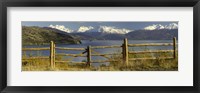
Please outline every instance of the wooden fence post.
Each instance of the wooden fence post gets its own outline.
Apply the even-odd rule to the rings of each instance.
[[[50,46],[50,65],[53,70],[54,66],[54,55],[55,57],[54,50],[54,43],[55,42],[51,41]]]
[[[176,54],[177,56],[176,49],[176,37],[174,37],[173,40],[173,47],[174,53],[173,54],[175,60],[176,58]]]
[[[91,60],[91,46],[88,46],[87,49],[87,65],[90,66]]]
[[[126,37],[124,40],[124,43],[122,47],[123,57],[123,61],[127,66],[128,64],[128,59],[129,61],[128,56],[128,41]]]
[[[53,68],[55,68],[55,55],[56,51],[55,48],[55,44],[54,42],[53,51]]]

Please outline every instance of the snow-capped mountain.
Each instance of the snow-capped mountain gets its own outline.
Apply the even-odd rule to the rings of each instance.
[[[111,26],[100,26],[98,30],[98,32],[106,33],[113,34],[126,34],[134,30],[131,30],[123,28],[118,28]]]
[[[165,26],[166,29],[178,29],[178,24],[174,23],[172,23],[170,24]]]
[[[49,28],[53,28],[64,32],[71,33],[79,33],[92,32],[96,32],[108,34],[126,34],[130,32],[131,32],[135,31],[131,29],[121,28],[116,27],[112,26],[100,26],[96,27],[90,26],[80,26],[77,30],[73,30],[64,26],[65,25],[49,25]],[[178,29],[178,24],[176,23],[171,23],[167,25],[156,24],[150,25],[143,28],[145,30],[160,30],[165,29],[169,30],[174,29]]]
[[[66,26],[60,25],[54,25],[56,26],[52,25],[49,25],[50,29],[51,28],[57,29],[68,33],[77,33],[92,32],[99,32],[111,34],[126,34],[132,31],[133,31],[135,30],[131,30],[123,28],[119,28],[112,26],[101,26],[94,28],[96,27],[88,26],[81,26],[75,31],[76,30],[71,30],[71,29],[64,27]]]
[[[66,26],[60,25],[50,25],[47,27],[42,27],[44,28],[58,33],[75,36],[80,39],[83,40],[94,40],[92,39],[99,40],[121,40],[125,38],[127,38],[137,40],[161,40],[159,39],[166,40],[171,39],[174,37],[178,37],[178,24],[176,23],[169,23],[171,24],[164,25],[160,24],[156,24],[150,25],[146,27],[134,30],[125,28],[121,28],[113,26],[102,25],[92,26],[81,26],[74,29],[67,28]]]
[[[178,29],[178,24],[174,23],[172,23],[168,25],[164,25],[164,26],[160,24],[155,24],[145,27],[144,26],[144,30],[154,30],[167,29]]]
[[[85,32],[86,32],[91,30],[95,28],[91,26],[86,27],[88,26],[82,26],[80,27],[79,28],[77,32],[79,33],[82,32],[80,33]]]
[[[65,32],[70,33],[75,32],[71,29],[67,28],[63,25],[54,25],[56,26],[52,25],[49,25],[50,28],[52,28],[60,30]]]
[[[143,29],[145,30],[155,30],[164,29],[164,26],[160,24],[155,24],[148,26]]]

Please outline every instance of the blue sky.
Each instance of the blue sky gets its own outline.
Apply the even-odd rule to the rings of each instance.
[[[165,21],[157,22],[159,21],[155,22],[111,22],[107,21],[107,22],[100,21],[92,22],[76,21],[71,22],[65,21],[22,21],[22,26],[32,26],[47,27],[50,25],[63,25],[67,28],[69,28],[73,30],[75,30],[79,29],[80,26],[90,26],[94,27],[105,26],[113,26],[119,28],[133,29],[134,30],[142,29],[147,26],[155,24],[168,25],[171,23],[175,23],[179,24],[178,23],[177,21]]]

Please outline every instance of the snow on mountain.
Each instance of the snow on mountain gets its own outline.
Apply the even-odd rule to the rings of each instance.
[[[174,23],[171,23],[171,24],[163,26],[164,25],[159,24],[155,24],[145,27],[144,26],[144,30],[154,30],[167,29],[178,29],[178,24]]]
[[[77,31],[67,28],[63,25],[49,25],[50,28],[52,28],[60,30],[64,32],[71,33],[81,33],[90,31],[91,32],[95,32],[95,31],[104,33],[115,34],[124,34],[128,33],[132,31],[133,31],[135,30],[131,30],[123,28],[119,28],[112,26],[100,26],[96,28],[95,28],[91,26],[80,26],[77,30]]]
[[[155,24],[148,26],[143,29],[147,30],[155,30],[164,29],[164,26],[160,24]]]
[[[174,23],[172,23],[170,24],[165,26],[166,29],[178,29],[178,24]]]
[[[108,33],[113,34],[125,34],[130,32],[134,30],[125,29],[125,28],[120,29],[112,26],[100,26],[98,30],[98,32]]]
[[[68,33],[72,33],[74,31],[70,29],[65,27],[64,25],[54,25],[56,26],[52,25],[49,25],[50,28],[54,28]]]
[[[95,28],[91,26],[86,27],[88,26],[83,26],[79,27],[79,28],[77,32],[84,32],[89,31]]]

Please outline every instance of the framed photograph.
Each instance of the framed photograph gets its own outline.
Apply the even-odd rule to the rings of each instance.
[[[200,5],[199,0],[175,0],[171,1],[159,0],[107,0],[96,1],[88,0],[51,0],[47,1],[39,0],[32,1],[18,0],[1,1],[1,24],[0,29],[1,40],[0,44],[1,54],[1,71],[0,69],[1,77],[1,92],[51,92],[112,92],[116,91],[121,92],[133,92],[146,93],[150,91],[154,92],[165,93],[166,91],[174,93],[199,93],[199,65],[198,61],[199,43],[198,33],[199,27],[199,13]]]

